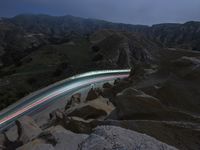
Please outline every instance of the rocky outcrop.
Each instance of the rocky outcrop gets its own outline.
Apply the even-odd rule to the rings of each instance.
[[[101,66],[105,68],[111,67],[114,68],[125,68],[130,67],[136,63],[136,62],[149,63],[153,58],[151,54],[151,49],[156,48],[155,44],[153,44],[148,40],[143,40],[146,38],[134,33],[130,34],[130,33],[114,31],[110,31],[108,35],[105,31],[102,31],[102,34],[100,31],[94,34],[97,39],[99,36],[99,40],[95,39],[95,44],[93,47],[94,56],[93,57],[93,61],[97,66]]]
[[[188,57],[184,56],[176,60],[172,61],[172,66],[173,70],[172,71],[174,72],[180,77],[184,78],[188,80],[196,80],[200,81],[200,58],[196,57]]]
[[[136,132],[118,127],[110,126],[101,126],[96,128],[92,134],[85,140],[83,142],[79,148],[79,150],[95,150],[93,149],[102,150],[107,149],[112,150],[116,149],[127,150],[137,149],[144,150],[151,150],[149,149],[156,150],[175,150],[177,149],[173,147],[159,141],[147,135]]]
[[[49,114],[49,116],[50,120],[59,120],[63,119],[64,113],[62,110],[58,109],[56,110],[55,110]]]
[[[200,145],[199,136],[200,136],[199,125],[198,123],[194,123],[178,121],[162,121],[142,120],[105,120],[105,121],[101,123],[101,125],[118,126],[122,128],[124,128],[149,135],[163,142],[176,147],[181,150],[186,150],[190,149],[194,150],[198,150]]]
[[[59,123],[64,126],[66,129],[76,133],[87,133],[85,134],[91,133],[92,129],[97,126],[99,121],[97,120],[92,119],[86,120],[83,119],[78,117],[65,117],[65,119],[61,120],[63,121]]]
[[[102,97],[99,97],[99,98],[88,101],[84,103],[80,104],[76,107],[73,107],[67,110],[66,112],[67,116],[74,116],[82,118],[87,120],[88,119],[97,119],[107,115],[108,114],[114,109],[114,106],[109,101],[109,100]]]
[[[16,121],[16,124],[18,128],[18,132],[19,136],[18,139],[24,143],[24,144],[32,140],[38,136],[42,131],[39,127],[34,121],[33,119],[27,116],[23,116],[23,117]]]
[[[76,105],[80,103],[81,101],[81,94],[79,93],[75,93],[77,94],[72,95],[71,98],[65,107],[65,109],[67,109]]]
[[[0,135],[0,149],[4,149],[6,147],[4,145],[6,140],[5,135],[1,134]]]
[[[91,88],[87,95],[86,100],[87,101],[93,100],[99,97],[99,96],[101,92],[99,89],[95,89]]]
[[[118,94],[116,98],[114,99],[116,106],[117,113],[119,118],[124,119],[136,118],[141,117],[145,115],[149,115],[153,114],[158,113],[164,109],[164,108],[158,99],[149,95],[148,95],[143,92],[132,88],[127,88],[129,89],[126,89],[122,92]]]
[[[32,141],[26,144],[25,144],[22,146],[16,149],[19,150],[35,150],[39,149],[44,150],[42,149],[46,150],[51,149],[53,150],[53,146],[49,144],[46,144],[44,140],[38,139],[36,139]]]
[[[43,134],[46,134],[52,136],[52,137],[55,141],[54,149],[57,150],[67,150],[65,149],[73,150],[77,150],[78,146],[83,140],[87,138],[87,135],[85,134],[77,134],[67,130],[60,126],[54,126],[56,127],[52,127],[46,130],[45,130]]]

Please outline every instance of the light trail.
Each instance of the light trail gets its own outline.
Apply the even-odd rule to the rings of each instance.
[[[43,104],[45,104],[52,101],[57,97],[63,95],[61,94],[66,94],[71,91],[75,89],[83,87],[87,85],[88,85],[105,81],[107,81],[118,78],[123,78],[128,77],[128,72],[131,70],[114,70],[108,71],[110,70],[106,71],[101,71],[85,73],[80,75],[74,76],[65,80],[64,80],[59,83],[73,80],[75,80],[74,83],[70,83],[70,84],[63,87],[61,87],[43,96],[42,98],[34,100],[29,103],[24,105],[23,107],[17,108],[13,112],[12,108],[10,113],[9,113],[9,109],[5,112],[3,113],[8,113],[8,115],[1,117],[2,115],[0,117],[0,129],[8,123],[12,122],[19,118],[21,116],[39,106]],[[81,79],[86,77],[90,77],[92,79],[84,79],[81,81],[77,81],[76,83],[76,80]],[[95,79],[95,76],[99,75],[103,75],[101,74],[105,75],[102,77],[96,77]],[[29,100],[28,98],[27,101]]]

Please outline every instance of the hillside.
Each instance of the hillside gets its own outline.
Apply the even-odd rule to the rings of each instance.
[[[0,21],[0,93],[1,109],[31,92],[46,86],[57,81],[75,74],[92,70],[105,69],[126,68],[130,68],[136,63],[141,62],[150,65],[154,65],[159,62],[161,58],[160,51],[166,48],[178,49],[199,50],[200,37],[200,26],[199,22],[190,22],[183,24],[163,24],[150,26],[136,25],[132,25],[117,23],[113,23],[105,21],[92,19],[87,19],[70,16],[64,16],[60,17],[45,15],[22,14],[11,18],[2,18]]]

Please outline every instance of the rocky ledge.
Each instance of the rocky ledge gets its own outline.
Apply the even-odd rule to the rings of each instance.
[[[199,57],[188,57],[183,56],[161,63],[158,67],[152,66],[137,65],[131,72],[129,77],[123,80],[117,79],[113,84],[109,83],[105,83],[101,88],[91,89],[87,94],[86,98],[79,93],[75,93],[70,99],[66,99],[66,105],[62,108],[55,110],[49,114],[49,122],[40,126],[29,116],[24,116],[16,121],[16,125],[11,129],[4,133],[0,134],[0,148],[4,150],[94,150],[131,150],[135,149],[140,150],[169,150],[178,149],[185,150],[192,149],[196,150],[200,149],[200,105],[199,101],[200,61]]]

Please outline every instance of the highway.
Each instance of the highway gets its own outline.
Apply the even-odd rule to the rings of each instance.
[[[61,97],[69,93],[74,91],[79,90],[84,87],[90,85],[107,81],[110,81],[119,78],[123,78],[128,77],[130,70],[128,69],[124,69],[126,70],[112,70],[94,71],[81,74],[73,76],[64,80],[58,82],[43,89],[37,91],[23,98],[14,104],[8,107],[0,112],[0,131],[4,130],[5,129],[15,121],[21,117],[21,116],[30,114],[31,113],[37,113],[37,110],[47,106],[48,105],[54,101],[58,100],[60,96]]]

